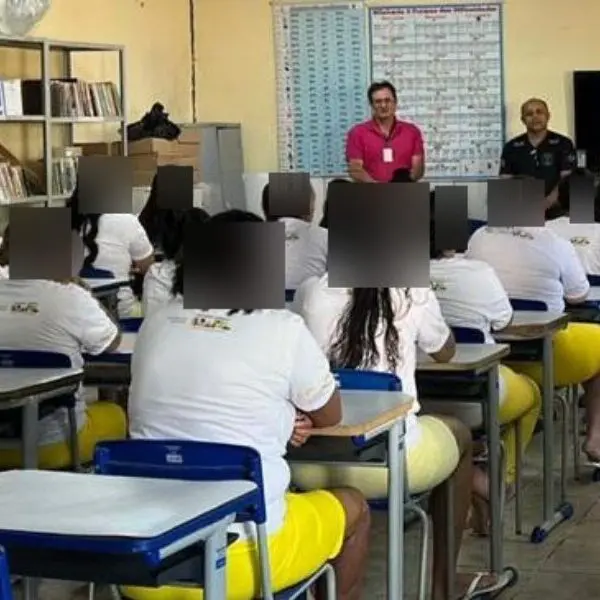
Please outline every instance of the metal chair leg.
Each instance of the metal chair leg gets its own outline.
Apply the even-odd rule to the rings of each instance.
[[[80,459],[78,438],[77,423],[75,407],[71,405],[68,409],[69,439],[69,446],[70,450],[72,467],[74,471],[81,471],[81,464]]]
[[[426,600],[429,596],[430,581],[429,570],[430,538],[430,522],[429,517],[425,510],[416,502],[412,502],[405,506],[405,510],[411,511],[418,517],[421,523],[420,558],[419,573],[418,596],[418,600]]]
[[[580,434],[579,430],[580,426],[579,399],[579,390],[577,385],[575,385],[570,387],[570,397],[573,437],[573,455],[574,477],[576,481],[580,481],[581,473],[580,448]]]
[[[92,582],[88,584],[88,600],[95,600],[95,583]]]
[[[331,564],[327,564],[325,572],[327,596],[327,600],[336,600],[337,594],[335,572]]]
[[[554,398],[558,399],[562,409],[561,445],[561,470],[560,485],[561,503],[566,502],[567,486],[567,473],[568,451],[568,434],[569,412],[569,406],[570,388],[567,388],[565,395],[561,394],[556,394]]]
[[[505,511],[506,497],[506,450],[505,445],[502,440],[500,443],[500,478],[499,482],[500,496],[500,513],[502,517]]]
[[[515,470],[515,531],[517,535],[522,535],[522,464],[523,464],[521,419],[514,424],[515,430],[516,459]]]
[[[115,585],[111,585],[109,588],[112,600],[122,600],[122,597],[119,590],[119,587]],[[334,584],[335,582],[335,576],[334,578]]]

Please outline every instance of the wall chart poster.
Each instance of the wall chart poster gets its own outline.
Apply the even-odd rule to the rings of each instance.
[[[366,11],[362,5],[350,3],[346,5],[274,5],[274,17],[277,69],[278,125],[280,169],[284,171],[308,172],[313,176],[341,175],[347,172],[345,157],[345,141],[347,132],[353,124],[365,119],[368,114],[368,105],[365,94],[368,80]]]
[[[379,7],[370,10],[372,80],[388,79],[397,87],[399,96],[399,116],[418,125],[423,132],[426,146],[426,176],[450,178],[497,176],[504,137],[503,85],[502,68],[502,7],[497,2],[448,6]]]

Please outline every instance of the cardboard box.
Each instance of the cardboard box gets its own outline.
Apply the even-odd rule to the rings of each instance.
[[[186,166],[190,166],[194,168],[198,168],[198,162],[197,157],[183,157],[176,155],[168,155],[149,154],[145,155],[134,155],[128,156],[127,160],[131,164],[133,171],[153,171],[159,166],[169,165]]]
[[[178,142],[183,145],[196,144],[200,144],[202,140],[201,139],[201,129],[198,127],[187,127],[183,126],[181,129],[181,133],[178,139]]]
[[[81,148],[83,156],[90,156],[94,155],[107,156],[122,156],[122,143],[117,141],[118,142],[107,142],[89,143],[77,144],[78,147]]]
[[[133,142],[129,142],[128,147],[128,155],[153,154],[167,155],[174,154],[178,154],[179,144],[177,141],[169,141],[164,139],[154,138],[148,138]]]
[[[133,187],[147,187],[151,186],[154,177],[156,173],[156,169],[152,170],[136,171],[133,172]],[[201,173],[199,170],[194,170],[194,183],[197,184],[202,182]]]

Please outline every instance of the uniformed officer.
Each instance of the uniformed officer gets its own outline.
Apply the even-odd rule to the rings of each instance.
[[[547,129],[550,115],[547,103],[543,99],[533,98],[526,101],[521,108],[521,119],[526,128],[525,133],[510,140],[503,148],[500,174],[527,176],[544,180],[547,204],[546,219],[555,218],[569,209],[569,188],[567,179],[577,164],[576,152],[572,141],[567,137]]]

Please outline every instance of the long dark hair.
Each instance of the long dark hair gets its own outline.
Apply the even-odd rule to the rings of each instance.
[[[329,213],[329,206],[327,197],[327,193],[323,205],[323,211],[321,220],[319,226],[325,229],[328,229]],[[352,183],[349,180],[341,178],[335,178],[328,183],[327,192],[331,186],[337,186],[343,184],[348,184]]]
[[[10,240],[9,225],[7,224],[3,232],[2,238],[2,242],[0,245],[0,266],[5,266],[9,264],[9,256]]]
[[[202,209],[194,207],[187,210],[166,210],[161,220],[158,238],[158,242],[167,260],[175,260],[179,251],[183,244],[184,230],[187,223],[205,223],[209,218],[208,213]]]
[[[265,222],[262,218],[253,213],[245,211],[234,209],[217,214],[205,221],[206,227],[214,223],[232,223],[255,222]],[[172,290],[172,296],[184,295],[184,273],[183,260],[184,256],[182,243],[175,258],[176,267]],[[247,314],[253,313],[254,309],[232,309],[227,312],[230,315],[240,312]]]
[[[395,372],[400,362],[400,336],[394,323],[396,315],[389,288],[355,288],[341,318],[338,322],[329,354],[329,358],[334,368],[370,369],[381,359],[375,341],[383,324],[384,345],[387,363],[390,372]],[[411,302],[409,289],[405,293],[407,301],[405,315],[410,309]]]
[[[156,247],[160,242],[161,223],[166,211],[158,208],[157,176],[155,175],[152,181],[150,193],[145,205],[139,215],[138,220],[146,232],[149,240]]]
[[[78,182],[66,204],[71,213],[71,230],[77,232],[82,238],[85,247],[88,251],[87,255],[84,260],[83,268],[87,268],[92,267],[98,255],[98,246],[96,240],[98,232],[100,214],[84,214],[80,213],[79,184]]]

